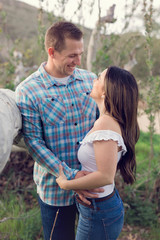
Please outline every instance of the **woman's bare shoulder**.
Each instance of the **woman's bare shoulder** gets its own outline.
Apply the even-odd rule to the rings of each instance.
[[[114,118],[109,115],[104,115],[100,117],[99,117],[96,121],[94,125],[94,131],[101,130],[111,130],[116,132],[120,134],[121,134],[121,130],[119,124]]]

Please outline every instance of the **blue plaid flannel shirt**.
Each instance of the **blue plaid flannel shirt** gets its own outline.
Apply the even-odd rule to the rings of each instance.
[[[44,63],[42,63],[38,70],[21,83],[19,85],[16,90],[16,101],[22,115],[23,123],[23,132],[26,145],[31,155],[35,161],[34,168],[34,180],[37,186],[37,192],[42,200],[49,205],[60,206],[66,206],[74,203],[74,192],[60,189],[56,182],[56,176],[58,176],[58,167],[60,163],[63,165],[65,174],[68,179],[74,178],[80,166],[77,157],[77,152],[79,147],[79,143],[84,137],[93,125],[96,118],[96,103],[90,98],[89,94],[92,88],[94,78],[96,78],[96,75],[85,70],[76,68],[73,75],[70,76],[66,85],[64,85],[55,80],[52,76],[48,75],[44,68]]]

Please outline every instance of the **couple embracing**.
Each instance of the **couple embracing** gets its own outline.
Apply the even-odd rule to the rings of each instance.
[[[93,73],[76,67],[81,64],[81,59],[83,52],[83,34],[79,28],[72,23],[63,21],[53,24],[47,31],[45,37],[45,46],[48,56],[47,62],[42,63],[38,69],[18,86],[16,90],[16,101],[22,115],[24,140],[29,151],[35,161],[34,168],[34,180],[37,186],[38,200],[40,205],[44,235],[45,240],[75,240],[75,224],[77,209],[79,213],[79,218],[76,233],[76,240],[101,240],[105,239],[116,240],[122,230],[124,217],[123,203],[115,186],[114,179],[118,168],[125,182],[132,184],[135,179],[136,162],[135,157],[135,145],[139,137],[139,130],[137,122],[138,88],[136,81],[133,75],[127,71],[115,66],[109,66],[98,77]]]

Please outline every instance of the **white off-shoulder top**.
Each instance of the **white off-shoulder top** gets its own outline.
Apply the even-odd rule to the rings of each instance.
[[[98,130],[91,133],[87,134],[85,138],[80,142],[81,145],[78,151],[78,159],[81,164],[82,168],[81,170],[90,171],[92,172],[97,170],[96,161],[94,151],[93,142],[95,141],[99,141],[106,140],[104,141],[112,140],[118,143],[118,147],[121,147],[121,151],[118,152],[117,162],[117,164],[120,159],[122,155],[124,155],[127,151],[126,147],[123,140],[122,136],[116,132],[115,132],[111,130]],[[103,187],[104,191],[103,193],[98,193],[98,196],[101,197],[107,196],[113,192],[115,183],[113,182],[112,184],[108,185],[107,185]]]

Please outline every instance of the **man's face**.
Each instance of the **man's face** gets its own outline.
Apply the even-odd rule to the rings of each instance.
[[[76,66],[81,64],[81,58],[83,51],[83,37],[81,40],[69,39],[67,38],[65,41],[65,48],[60,52],[54,50],[54,56],[53,60],[54,68],[54,76],[58,78],[62,78],[73,74],[73,72]]]

